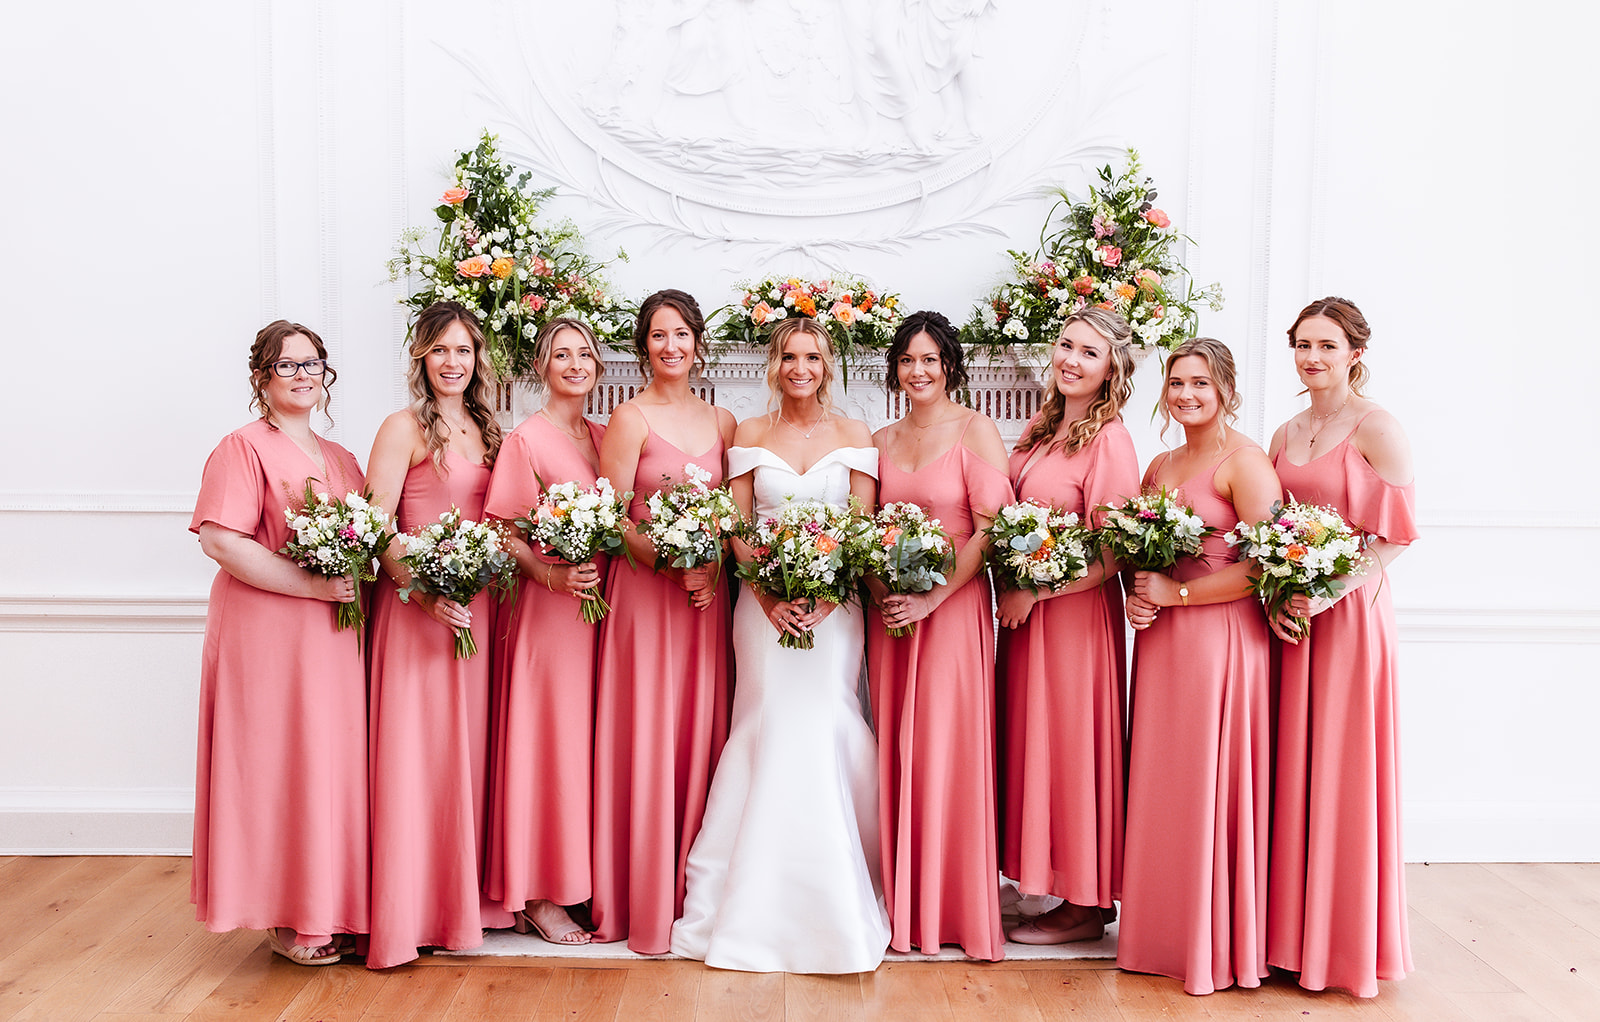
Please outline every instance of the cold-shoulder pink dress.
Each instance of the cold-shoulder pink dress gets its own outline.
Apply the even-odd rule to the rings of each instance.
[[[1270,794],[1270,648],[1268,624],[1257,598],[1247,596],[1227,603],[1162,607],[1153,625],[1136,635],[1133,657],[1128,800],[1118,963],[1121,968],[1182,979],[1186,992],[1202,995],[1235,984],[1254,988],[1267,973],[1265,936]],[[1207,525],[1226,533],[1239,521],[1232,503],[1215,492],[1214,477],[1221,462],[1177,488]],[[1237,551],[1216,534],[1203,542],[1206,559],[1182,558],[1169,574],[1182,582],[1214,572],[1237,559]]]
[[[495,612],[493,595],[483,592],[469,604],[479,653],[470,659],[454,659],[453,631],[429,615],[416,601],[402,603],[392,582],[380,578],[371,638],[372,927],[367,957],[368,968],[386,968],[415,959],[423,947],[466,949],[482,944],[483,929],[511,926],[510,914],[480,894],[485,845],[490,695]],[[491,469],[447,450],[443,477],[430,456],[407,471],[396,511],[397,528],[407,532],[430,523],[454,505],[467,520],[480,520]]]
[[[358,632],[336,629],[334,603],[259,590],[221,569],[211,587],[202,656],[194,840],[191,891],[197,918],[213,931],[289,927],[308,937],[365,933],[368,927],[368,853],[366,761],[366,679]],[[291,538],[283,511],[301,505],[306,482],[336,498],[364,489],[364,479],[356,458],[341,446],[319,437],[325,473],[287,436],[260,419],[226,436],[207,460],[190,530],[210,522],[251,537],[269,551],[278,552]]]
[[[1110,907],[1121,894],[1125,794],[1124,631],[1121,584],[1115,574],[1093,590],[1040,600],[1020,628],[1000,630],[997,657],[1001,758],[1001,865],[1025,894],[1056,896],[1076,905]],[[1085,524],[1099,525],[1094,509],[1135,496],[1140,488],[1138,461],[1131,437],[1120,420],[1114,420],[1075,454],[1045,453],[1030,465],[1031,449],[1011,454],[1011,478],[1019,499],[1030,499],[1078,514]]]
[[[541,898],[568,906],[591,898],[591,820],[594,693],[598,627],[581,621],[577,599],[524,578],[499,640],[495,666],[490,821],[486,894],[511,912]],[[543,486],[569,482],[592,486],[598,475],[570,438],[542,416],[531,416],[507,436],[497,456],[484,510],[487,514],[510,522],[525,515],[543,496]],[[605,427],[588,422],[589,434],[597,451]]]
[[[1399,979],[1412,969],[1407,926],[1405,881],[1401,842],[1396,629],[1389,578],[1375,570],[1360,587],[1311,620],[1310,634],[1297,645],[1282,644],[1268,939],[1268,963],[1298,973],[1301,986],[1316,990],[1337,986],[1367,998],[1378,993],[1377,981]],[[1274,462],[1285,492],[1301,502],[1331,506],[1365,535],[1405,546],[1417,539],[1413,483],[1397,486],[1382,479],[1348,439],[1305,465],[1295,465],[1281,450]]]
[[[911,637],[890,638],[877,608],[868,611],[867,656],[872,708],[879,745],[882,874],[894,950],[936,953],[942,943],[957,943],[973,959],[1000,960],[1004,942],[998,899],[993,610],[988,576],[981,571],[917,624]],[[880,457],[880,503],[914,502],[938,519],[958,550],[975,531],[974,511],[988,517],[1013,498],[1008,476],[958,442],[947,452],[913,473],[900,470],[886,453]]]
[[[731,679],[729,670],[730,578],[720,578],[712,604],[701,610],[691,606],[686,591],[650,565],[613,558],[606,588],[613,609],[601,623],[595,726],[593,903],[594,941],[627,940],[629,948],[644,955],[668,953],[673,922],[682,912],[686,858],[702,821],[711,776],[728,732]],[[711,474],[711,486],[724,480],[724,445],[720,435],[709,450],[691,456],[650,431],[633,480],[612,482],[635,490],[629,514],[637,521],[648,517],[647,499],[655,492],[683,481],[685,464],[693,463]]]

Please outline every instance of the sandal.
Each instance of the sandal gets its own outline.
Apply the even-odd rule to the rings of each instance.
[[[1065,928],[1053,928],[1041,924],[1041,920],[1046,920],[1059,909],[1023,922],[1008,934],[1008,939],[1014,943],[1034,945],[1053,945],[1088,940],[1097,940],[1103,937],[1105,928],[1101,910],[1096,906],[1086,919]]]
[[[289,931],[293,940],[294,931],[284,928],[269,928],[266,932],[268,946],[272,952],[298,965],[307,966],[319,966],[335,964],[340,961],[345,950],[337,940],[324,945],[313,947],[290,943],[286,945],[280,935],[280,929]]]
[[[567,917],[567,928],[559,928],[553,931],[548,931],[537,921],[527,908],[514,912],[513,930],[518,933],[536,933],[548,943],[566,946],[574,946],[590,943],[592,935]],[[565,910],[561,910],[562,914],[566,915]]]

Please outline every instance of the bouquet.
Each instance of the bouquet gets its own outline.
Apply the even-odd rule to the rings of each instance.
[[[600,477],[593,486],[584,487],[574,481],[544,487],[540,502],[514,524],[525,532],[531,542],[542,543],[569,565],[591,562],[599,553],[615,554],[620,552],[631,559],[624,538],[628,502],[632,491],[618,495],[606,477]],[[587,623],[597,624],[612,609],[597,590],[588,598],[580,599],[580,618]]]
[[[891,594],[923,593],[946,581],[945,573],[953,564],[953,546],[937,519],[929,518],[923,508],[912,502],[884,504],[873,520],[872,541],[868,548],[869,571],[881,580]],[[888,635],[903,638],[915,634],[915,623],[906,626],[888,628]]]
[[[638,531],[654,544],[657,552],[656,567],[690,568],[720,562],[724,552],[723,538],[736,530],[741,519],[740,511],[726,487],[709,487],[710,473],[694,463],[684,465],[685,482],[668,487],[652,495],[647,502],[651,517],[637,525]]]
[[[1057,590],[1086,575],[1090,558],[1088,531],[1080,526],[1079,515],[1027,500],[1002,506],[984,533],[992,540],[988,557],[1001,582],[1009,587],[1037,592],[1042,589]]]
[[[1197,291],[1172,247],[1177,240],[1190,240],[1173,229],[1167,213],[1153,205],[1158,195],[1150,178],[1141,175],[1138,153],[1130,148],[1123,172],[1114,174],[1109,164],[1098,171],[1100,187],[1090,186],[1087,201],[1075,202],[1063,191],[1047,215],[1037,254],[1010,251],[1012,278],[993,290],[974,310],[962,332],[966,343],[996,345],[1053,344],[1065,318],[1091,303],[1115,311],[1129,320],[1135,346],[1171,349],[1195,332],[1198,306],[1222,308],[1221,288],[1214,284]]]
[[[494,588],[502,600],[514,590],[517,574],[515,560],[500,528],[489,523],[464,520],[459,509],[453,507],[440,515],[438,520],[412,533],[403,533],[398,537],[407,551],[396,559],[411,572],[411,581],[398,592],[401,600],[406,603],[413,592],[433,593],[466,606],[483,590]],[[476,654],[477,646],[470,628],[456,628],[455,633],[455,659],[466,659]]]
[[[1276,615],[1295,594],[1316,598],[1333,598],[1343,590],[1345,583],[1341,577],[1361,568],[1367,562],[1362,552],[1362,536],[1331,508],[1294,502],[1291,494],[1290,503],[1276,502],[1267,520],[1251,525],[1241,522],[1226,536],[1228,543],[1239,548],[1243,557],[1258,566],[1260,573],[1251,577],[1252,591],[1262,598],[1270,615]],[[1307,618],[1293,617],[1293,621],[1303,634],[1310,624]]]
[[[817,599],[842,605],[857,594],[857,584],[866,567],[858,537],[863,523],[860,515],[817,500],[790,500],[781,507],[776,517],[745,524],[739,532],[755,553],[750,564],[740,565],[739,574],[751,586],[779,600],[809,603],[813,609]],[[791,649],[814,649],[814,634],[809,630],[798,636],[781,631],[778,645]]]
[[[570,314],[586,321],[603,344],[631,348],[632,316],[600,274],[604,267],[583,254],[579,234],[571,223],[541,224],[539,207],[554,191],[528,189],[529,172],[515,173],[498,154],[495,136],[485,132],[476,148],[458,155],[452,185],[444,191],[434,213],[442,225],[436,245],[423,246],[428,233],[419,228],[403,233],[397,254],[388,264],[391,282],[413,275],[421,278],[421,287],[399,301],[417,312],[438,301],[456,301],[473,312],[482,328],[499,375],[525,375],[531,368],[534,340],[539,328],[552,317]]]
[[[876,291],[862,279],[842,276],[817,281],[789,278],[768,277],[742,287],[742,296],[737,302],[717,310],[713,336],[721,345],[764,345],[766,333],[781,320],[795,316],[814,318],[826,328],[843,365],[858,352],[887,349],[901,318],[898,294]]]
[[[349,493],[342,499],[335,499],[326,493],[315,493],[308,479],[300,509],[285,508],[285,521],[294,535],[279,552],[302,568],[327,577],[351,577],[356,583],[356,598],[352,603],[336,603],[336,626],[338,630],[357,629],[359,642],[365,615],[361,605],[361,582],[376,580],[374,561],[394,537],[389,516],[374,503],[370,490]]]
[[[1163,572],[1170,568],[1182,557],[1203,557],[1202,540],[1218,530],[1208,527],[1192,508],[1180,502],[1175,492],[1162,487],[1144,493],[1117,506],[1106,506],[1104,523],[1095,534],[1096,547],[1110,549],[1115,557],[1125,565],[1140,570]]]

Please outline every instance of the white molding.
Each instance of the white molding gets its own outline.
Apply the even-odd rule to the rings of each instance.
[[[191,515],[194,509],[197,491],[182,492],[22,492],[0,493],[0,512],[33,513],[122,513]]]
[[[1509,645],[1553,644],[1600,645],[1600,610],[1572,610],[1548,608],[1447,608],[1398,607],[1395,614],[1401,642],[1502,644]]]
[[[194,789],[144,788],[103,789],[99,788],[0,788],[0,855],[45,855],[188,855],[192,850]]]
[[[0,633],[95,633],[198,634],[204,632],[208,600],[207,596],[141,595],[0,595]]]

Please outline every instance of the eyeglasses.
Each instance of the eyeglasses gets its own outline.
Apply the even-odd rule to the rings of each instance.
[[[327,360],[320,358],[316,358],[300,362],[285,360],[279,361],[272,364],[271,369],[278,377],[291,378],[297,375],[302,370],[309,376],[322,376],[327,368]]]

